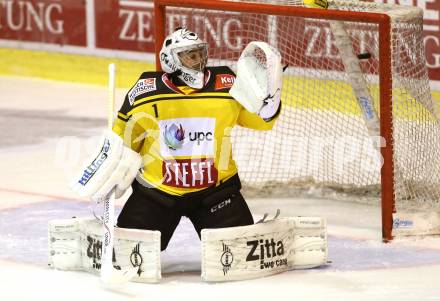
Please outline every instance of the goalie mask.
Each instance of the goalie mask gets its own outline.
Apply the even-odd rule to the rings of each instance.
[[[182,28],[177,30],[165,38],[160,54],[160,59],[162,70],[168,73],[178,72],[178,78],[191,87],[197,89],[203,88],[204,82],[204,72],[207,61],[207,44],[200,39],[196,33],[190,31],[185,28]]]

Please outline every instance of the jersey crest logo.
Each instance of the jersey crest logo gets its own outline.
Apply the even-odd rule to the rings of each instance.
[[[231,88],[234,83],[235,79],[235,76],[230,74],[217,74],[216,77],[215,86],[215,90],[219,90],[227,88]]]
[[[140,79],[135,85],[128,93],[128,100],[132,106],[134,102],[136,97],[142,94],[156,90],[156,78],[148,78],[144,79]]]

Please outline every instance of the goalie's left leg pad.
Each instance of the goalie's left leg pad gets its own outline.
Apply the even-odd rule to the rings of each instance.
[[[202,279],[206,281],[224,281],[249,279],[262,277],[297,268],[311,268],[327,264],[327,235],[325,219],[317,217],[291,217],[272,220],[254,225],[219,229],[202,229]]]
[[[53,220],[49,222],[49,265],[54,268],[64,270],[84,270],[96,274],[100,273],[101,264],[103,225],[94,218],[77,218],[75,219],[67,219]],[[137,276],[133,277],[132,281],[149,283],[154,282],[158,282],[161,278],[160,249],[160,231],[154,231],[133,229],[115,228],[115,235],[113,259],[113,266],[117,269],[124,269],[128,267],[138,267],[138,272]]]

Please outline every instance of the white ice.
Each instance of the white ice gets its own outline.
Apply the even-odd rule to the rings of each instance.
[[[200,280],[200,243],[188,219],[182,220],[166,252],[162,254],[162,280],[160,284],[148,284],[130,283],[122,289],[111,291],[101,288],[97,276],[81,272],[62,272],[47,268],[47,223],[49,219],[89,215],[88,201],[79,198],[68,189],[68,180],[93,143],[89,137],[99,134],[106,124],[106,89],[101,87],[13,77],[0,77],[0,283],[0,300],[127,300],[275,300],[279,299],[296,300],[440,300],[440,240],[436,238],[401,239],[385,245],[380,238],[380,212],[377,207],[318,199],[253,199],[248,202],[254,214],[273,213],[280,207],[283,215],[317,215],[327,217],[329,225],[329,252],[332,265],[323,268],[290,272],[255,280],[210,284]],[[122,99],[124,91],[118,91],[118,100]],[[79,141],[77,151],[70,149]],[[124,204],[119,200],[118,209]]]

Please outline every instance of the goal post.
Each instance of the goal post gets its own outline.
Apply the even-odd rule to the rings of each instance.
[[[304,7],[300,1],[267,0],[229,1],[194,0],[155,0],[156,67],[160,70],[159,52],[165,36],[177,26],[188,26],[209,42],[209,65],[227,64],[235,71],[235,63],[242,49],[252,40],[260,40],[273,44],[281,51],[284,63],[289,66],[284,76],[283,112],[272,133],[250,133],[241,128],[234,132],[234,155],[245,187],[262,187],[266,194],[274,187],[281,187],[285,195],[303,191],[308,185],[335,188],[346,196],[349,191],[355,191],[353,198],[369,198],[376,195],[376,187],[380,188],[380,203],[382,215],[382,236],[385,241],[390,241],[398,230],[399,212],[407,209],[437,208],[440,192],[435,186],[439,183],[440,168],[432,167],[428,171],[411,169],[427,167],[426,156],[439,159],[440,141],[429,141],[430,147],[417,145],[405,146],[416,143],[422,144],[440,132],[435,106],[428,101],[429,88],[426,69],[420,46],[413,46],[421,42],[421,15],[418,8],[399,8],[398,6],[356,1],[329,1],[331,7],[327,10]],[[363,163],[378,157],[377,148],[372,147],[371,136],[362,117],[362,97],[356,94],[353,79],[348,78],[349,69],[345,64],[343,51],[338,49],[337,36],[332,30],[343,27],[352,33],[350,37],[359,58],[357,69],[361,70],[380,123],[380,135],[385,144],[380,147],[382,162],[380,169],[364,170]],[[313,149],[313,138],[333,140],[322,147],[323,158],[314,161],[308,153],[304,162],[293,164],[299,152],[293,150],[298,144],[298,137],[306,139],[306,150]],[[337,161],[346,154],[347,145],[341,145],[340,137],[351,137],[358,142],[353,161],[341,167]],[[271,165],[262,163],[262,148],[271,150]],[[313,51],[320,54],[327,52],[328,57],[314,56]],[[414,73],[405,73],[406,68],[415,69]],[[414,235],[418,231],[408,231]]]

